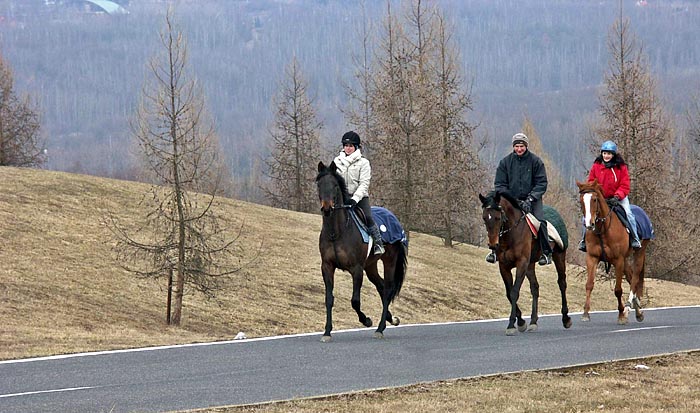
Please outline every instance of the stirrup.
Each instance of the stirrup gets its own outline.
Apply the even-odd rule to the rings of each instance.
[[[373,254],[380,255],[384,254],[385,252],[385,250],[382,244],[376,243],[375,243],[373,247]]]
[[[551,254],[543,254],[540,258],[538,262],[539,265],[541,266],[548,265],[552,263]]]
[[[496,252],[491,251],[485,258],[488,263],[494,263],[497,261],[497,257],[495,253]]]
[[[585,252],[587,251],[586,247],[585,240],[581,240],[579,243],[578,248],[579,251]]]
[[[631,243],[631,247],[635,250],[638,250],[642,248],[641,244],[639,240],[633,240]]]

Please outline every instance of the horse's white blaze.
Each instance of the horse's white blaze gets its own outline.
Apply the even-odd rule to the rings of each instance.
[[[591,203],[592,195],[591,193],[587,193],[583,195],[584,212],[584,223],[586,227],[590,227],[591,225],[591,218],[592,220],[591,211]]]

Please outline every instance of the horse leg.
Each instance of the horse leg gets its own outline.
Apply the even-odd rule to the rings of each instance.
[[[385,330],[387,321],[393,325],[399,325],[400,320],[397,317],[393,318],[389,309],[389,303],[388,292],[391,287],[390,282],[390,269],[385,265],[385,276],[383,279],[379,274],[376,261],[366,267],[365,270],[368,278],[375,286],[382,302],[382,314],[380,318],[380,321],[374,334],[375,338],[383,338],[383,331]]]
[[[568,306],[566,294],[567,285],[566,274],[566,251],[553,253],[554,262],[558,277],[557,282],[560,290],[562,302],[561,310],[563,327],[567,329],[571,327],[572,323],[571,317],[568,314]]]
[[[511,313],[509,319],[509,323],[507,328],[506,335],[515,335],[515,323],[517,318],[518,331],[522,332],[526,330],[527,325],[520,312],[520,310],[517,305],[520,289],[525,278],[528,262],[519,264],[521,265],[516,268],[516,278],[510,291],[511,309]]]
[[[633,279],[634,283],[631,287],[630,303],[635,310],[635,317],[638,322],[642,322],[644,319],[644,315],[641,308],[641,297],[643,296],[644,288],[645,255],[646,242],[649,242],[645,240],[642,245],[642,248],[634,253],[633,258]]]
[[[325,288],[325,296],[326,318],[325,328],[324,333],[321,339],[322,342],[331,342],[332,318],[332,309],[334,302],[333,290],[334,286],[334,278],[335,266],[324,262],[322,265],[322,272]]]
[[[529,281],[530,286],[530,290],[532,297],[532,310],[530,323],[527,329],[529,331],[537,331],[538,311],[539,285],[535,272],[534,263],[530,263],[526,274]]]
[[[351,302],[352,307],[357,313],[359,322],[366,327],[371,327],[372,323],[371,319],[366,316],[361,310],[361,289],[363,282],[363,267],[360,265],[356,265],[352,267],[351,271],[353,282],[353,292]]]
[[[378,264],[379,263],[375,262],[368,265],[365,269],[368,279],[372,282],[376,289],[379,295],[382,300],[382,305],[384,302],[385,292],[385,279],[381,277],[378,271]],[[393,317],[390,310],[387,307],[386,321],[395,326],[399,325],[400,321],[398,317]],[[386,267],[385,272],[386,274]]]
[[[511,305],[511,314],[514,305],[516,312],[516,316],[518,320],[522,319],[521,313],[516,301],[516,303],[513,302],[511,292],[513,288],[513,279],[512,275],[511,270],[499,263],[499,267],[501,274],[503,283],[504,283],[506,293],[506,297],[508,301]],[[509,323],[506,332],[507,335],[513,335],[515,332],[515,322],[509,319]]]
[[[617,257],[614,261],[615,274],[616,278],[614,290],[614,293],[617,299],[618,305],[618,324],[621,325],[627,324],[628,320],[627,313],[628,315],[629,308],[624,306],[622,300],[622,279],[625,272],[625,257]]]
[[[584,305],[584,310],[582,316],[582,321],[586,322],[590,321],[590,316],[589,312],[591,307],[591,299],[592,291],[594,287],[595,280],[596,268],[599,262],[599,259],[587,254],[586,259],[587,277],[586,286],[586,297]]]

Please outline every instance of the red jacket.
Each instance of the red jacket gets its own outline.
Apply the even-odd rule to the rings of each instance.
[[[601,186],[605,197],[610,198],[616,195],[621,199],[627,197],[630,191],[630,178],[626,164],[617,164],[610,168],[606,168],[603,163],[594,162],[589,173],[588,181],[590,182],[596,179]]]

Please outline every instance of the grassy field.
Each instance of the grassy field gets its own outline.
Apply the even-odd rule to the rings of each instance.
[[[148,185],[64,173],[0,167],[0,233],[2,241],[0,260],[0,360],[87,351],[231,339],[241,330],[249,337],[322,331],[324,320],[323,290],[318,249],[319,215],[296,213],[224,198],[215,206],[234,237],[241,231],[239,258],[229,263],[242,269],[223,283],[214,300],[192,292],[185,296],[181,327],[165,326],[166,280],[142,280],[122,270],[114,259],[112,235],[104,223],[110,212],[128,227],[135,228],[144,215],[138,204]],[[467,245],[446,249],[436,237],[415,233],[411,235],[408,275],[403,289],[391,311],[405,323],[457,321],[507,316],[508,312],[502,284],[496,266],[484,263],[485,249]],[[419,398],[430,407],[441,392],[482,383],[484,392],[500,390],[499,379],[509,383],[534,375],[553,374],[554,380],[587,381],[591,378],[571,372],[561,376],[553,373],[534,373],[472,381],[425,385],[405,390],[392,390],[369,395],[349,396],[335,400],[336,407],[305,407],[315,411],[344,411],[339,406],[352,402],[352,406],[377,405],[376,411],[399,409],[392,406],[391,395],[398,392],[397,400]],[[644,307],[700,304],[700,288],[648,279]],[[354,311],[350,308],[351,282],[349,275],[340,271],[336,276],[334,329],[359,327]],[[560,300],[554,267],[537,268],[541,287],[540,313],[558,313]],[[569,267],[569,301],[571,312],[582,311],[584,284],[579,267]],[[610,281],[600,280],[594,289],[593,310],[611,310],[616,306]],[[378,320],[381,306],[374,288],[366,282],[362,297],[365,313]],[[528,390],[529,385],[514,385],[499,398],[519,393],[527,401],[543,389]],[[525,287],[521,298],[522,306],[529,309],[529,289]],[[511,411],[542,411],[537,405]],[[445,404],[443,411],[463,411]],[[687,356],[698,366],[697,356]]]

